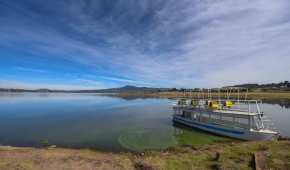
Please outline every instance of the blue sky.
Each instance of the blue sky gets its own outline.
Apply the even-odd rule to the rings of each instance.
[[[75,89],[95,89],[131,85],[157,87],[215,87],[243,83],[260,83],[275,82],[290,79],[290,0],[203,0],[110,0],[52,0],[48,1],[30,0],[13,1],[9,0],[0,0],[0,87],[32,88]]]

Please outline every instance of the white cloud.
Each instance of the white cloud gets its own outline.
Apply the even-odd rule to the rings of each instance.
[[[15,67],[16,70],[28,72],[34,72],[41,73],[45,73],[48,71],[45,70],[32,68],[22,67],[16,66],[18,67]]]
[[[204,1],[196,0],[161,0],[159,1],[120,1],[113,4],[112,10],[102,17],[97,18],[94,14],[99,12],[101,6],[97,0],[87,8],[83,8],[86,4],[73,1],[68,7],[66,13],[66,18],[72,18],[67,25],[76,36],[71,36],[52,27],[47,27],[32,20],[22,20],[26,24],[12,23],[2,17],[2,22],[7,23],[0,29],[1,45],[12,46],[17,42],[32,43],[31,51],[37,54],[44,52],[55,54],[64,58],[84,64],[97,70],[101,69],[121,75],[125,75],[129,79],[123,79],[111,77],[102,79],[118,82],[142,85],[171,87],[175,86],[182,87],[209,87],[252,82],[265,83],[290,79],[290,38],[290,5],[288,0],[257,0],[253,1],[247,0],[208,0]],[[101,86],[105,83],[98,80],[87,80],[83,82]],[[144,26],[146,17],[150,18]],[[29,23],[34,26],[34,28],[30,27]]]
[[[289,13],[290,9],[288,1],[216,1],[212,3],[206,3],[200,2],[201,9],[197,13],[193,9],[196,4],[188,5],[188,8],[177,9],[178,13],[164,10],[164,16],[172,17],[173,21],[166,21],[170,27],[162,27],[166,33],[169,30],[177,30],[185,28],[193,28],[185,34],[185,38],[176,46],[182,51],[178,56],[174,56],[164,61],[154,62],[147,65],[141,64],[135,67],[140,67],[139,71],[146,75],[154,75],[153,77],[156,81],[163,80],[170,80],[170,85],[185,86],[189,87],[196,86],[204,87],[223,86],[229,84],[255,82],[261,83],[285,80],[290,78],[289,74],[290,70],[290,39],[287,37],[290,36]],[[187,16],[183,19],[180,18],[184,10]],[[189,15],[192,11],[192,16]],[[179,20],[174,19],[179,17]]]
[[[73,82],[63,83],[44,83],[26,82],[22,81],[6,80],[0,80],[0,88],[11,88],[28,89],[32,90],[46,88],[53,90],[87,90],[102,89],[106,87],[108,87],[101,83],[84,80],[76,80],[72,83]]]

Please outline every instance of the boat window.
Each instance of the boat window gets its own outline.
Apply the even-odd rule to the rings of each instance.
[[[249,122],[248,118],[235,118],[235,122],[242,124],[247,124],[247,126]]]
[[[221,116],[218,114],[212,114],[211,117],[213,119],[220,119]]]
[[[197,120],[198,118],[198,117],[197,113],[193,113],[191,117],[192,117],[193,120]]]
[[[246,117],[235,117],[235,118],[232,116],[221,116],[218,114],[212,114],[210,118],[208,118],[207,122],[209,122],[225,126],[233,128],[237,128],[248,129],[249,127],[248,122],[248,118]],[[204,117],[203,121],[205,119]]]
[[[183,111],[182,116],[183,117],[187,118],[191,118],[191,112],[185,111]]]

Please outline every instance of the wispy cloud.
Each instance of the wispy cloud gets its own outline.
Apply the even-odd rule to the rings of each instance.
[[[99,76],[99,78],[112,81],[119,82],[134,84],[143,85],[149,85],[149,86],[153,84],[143,81],[130,79],[115,77],[111,77]]]
[[[193,0],[160,0],[152,1],[134,0],[109,2],[105,1],[69,1],[64,2],[52,1],[41,3],[35,1],[21,3],[14,1],[8,1],[0,4],[0,9],[5,15],[0,16],[1,25],[0,30],[0,46],[28,52],[36,56],[45,56],[52,60],[64,59],[70,61],[79,63],[96,72],[96,77],[92,79],[85,76],[76,77],[76,81],[83,79],[83,83],[105,86],[109,82],[113,82],[117,85],[126,83],[140,85],[171,87],[175,86],[182,87],[205,87],[220,86],[238,83],[279,81],[290,78],[290,45],[290,5],[288,0],[279,0],[275,1],[267,0],[246,1],[240,0],[205,1]],[[38,71],[30,69],[25,71]],[[106,76],[112,74],[119,76]]]
[[[22,67],[14,67],[14,69],[21,71],[34,72],[41,73],[45,73],[48,71],[45,70],[32,68]]]
[[[62,83],[64,84],[58,83],[36,83],[19,81],[9,80],[0,80],[0,88],[16,88],[31,89],[31,90],[44,88],[48,88],[54,90],[76,90],[101,89],[105,87],[106,86],[102,86],[99,84],[97,84],[101,86],[96,86],[96,84],[89,84],[91,85],[86,84],[82,84],[82,81],[77,82],[77,81],[74,83],[66,83],[68,84]]]

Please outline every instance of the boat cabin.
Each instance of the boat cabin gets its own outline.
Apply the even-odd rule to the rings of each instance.
[[[198,101],[192,102],[191,99],[191,103],[200,103],[195,105],[188,105],[188,107],[175,107],[174,114],[185,118],[204,123],[209,124],[213,124],[222,126],[230,128],[241,129],[251,129],[258,130],[264,128],[264,124],[262,120],[263,113],[260,110],[259,101],[253,100],[243,101],[238,104],[239,107],[233,105],[234,101],[225,100],[223,101]],[[252,108],[256,105],[256,109]],[[190,102],[183,102],[184,103],[188,103]]]

